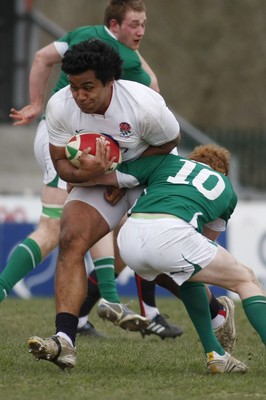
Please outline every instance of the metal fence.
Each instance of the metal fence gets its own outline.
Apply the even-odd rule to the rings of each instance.
[[[262,131],[224,130],[218,130],[214,131],[208,132],[209,137],[227,148],[233,153],[237,160],[237,163],[239,184],[250,192],[250,196],[253,193],[265,195],[266,191],[266,133]]]

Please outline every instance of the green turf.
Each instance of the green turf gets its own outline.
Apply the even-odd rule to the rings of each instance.
[[[217,400],[223,399],[238,400],[252,399],[257,400],[266,400],[266,354],[263,345],[246,320],[239,303],[236,308],[236,322],[238,334],[236,357],[247,363],[250,369],[247,375],[232,374],[215,376],[207,375],[205,359],[200,343],[181,303],[171,298],[159,298],[158,302],[161,312],[171,316],[171,321],[183,327],[186,331],[181,338],[162,340],[154,336],[147,337],[143,340],[139,333],[128,333],[114,326],[110,323],[101,321],[94,311],[90,319],[98,329],[108,335],[108,339],[90,339],[82,337],[77,338],[78,359],[77,366],[69,372],[63,372],[53,364],[45,361],[36,362],[27,350],[27,338],[32,335],[49,336],[54,333],[54,299],[21,300],[10,298],[0,305],[0,399],[7,400],[71,400],[93,399],[98,400],[174,400],[178,399]],[[131,307],[138,312],[138,303],[136,299]]]

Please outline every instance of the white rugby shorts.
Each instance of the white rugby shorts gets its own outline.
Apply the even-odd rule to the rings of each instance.
[[[183,220],[173,216],[169,218],[151,219],[137,219],[130,217],[121,228],[118,237],[118,244],[121,256],[127,265],[143,278],[149,281],[154,280],[156,276],[162,273],[166,274],[174,280],[179,286],[186,281],[196,272],[198,272],[209,264],[215,257],[218,249],[217,245],[198,232],[188,223]]]
[[[54,168],[53,163],[50,156],[49,147],[49,137],[45,119],[42,119],[38,125],[34,143],[34,151],[35,157],[43,173],[43,184],[50,186],[56,187],[61,189],[66,190],[66,182],[60,179],[57,174],[56,170]]]
[[[118,224],[122,218],[133,205],[142,192],[144,187],[140,186],[130,189],[126,189],[126,193],[123,197],[117,204],[113,206],[107,202],[104,198],[104,194],[107,189],[105,186],[95,186],[93,187],[74,187],[67,197],[65,204],[69,202],[74,200],[78,200],[88,204],[93,207],[98,211],[108,224],[112,231]]]

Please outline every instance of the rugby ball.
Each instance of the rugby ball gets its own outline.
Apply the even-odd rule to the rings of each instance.
[[[110,146],[110,159],[115,158],[114,162],[106,173],[112,173],[121,162],[121,152],[119,146],[115,140],[111,136],[103,134],[87,132],[74,135],[69,139],[66,145],[65,150],[67,159],[72,163],[72,165],[78,168],[80,163],[80,158],[82,151],[88,148],[92,148],[91,149],[88,155],[90,157],[94,157],[96,152],[96,143],[98,139]]]

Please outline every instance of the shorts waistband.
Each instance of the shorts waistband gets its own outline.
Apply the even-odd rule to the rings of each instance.
[[[180,218],[176,216],[171,214],[157,213],[133,213],[129,216],[132,218],[137,219],[156,219],[165,218],[178,219]]]

